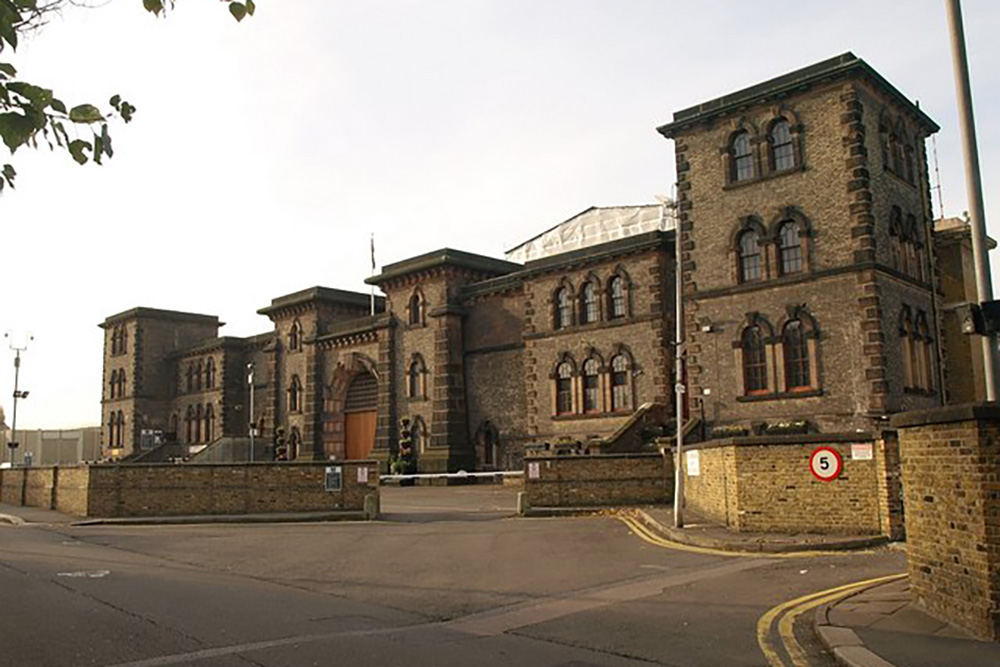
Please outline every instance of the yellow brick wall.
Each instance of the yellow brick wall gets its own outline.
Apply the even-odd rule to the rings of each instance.
[[[673,462],[670,456],[664,457],[659,454],[624,454],[620,455],[569,456],[561,457],[533,457],[525,460],[525,489],[529,505],[535,507],[586,507],[637,504],[662,504],[671,500],[673,493]],[[532,464],[538,464],[539,478],[533,479],[530,474]]]

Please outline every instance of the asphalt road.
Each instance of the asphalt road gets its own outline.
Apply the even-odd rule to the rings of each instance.
[[[622,523],[610,517],[523,519],[513,517],[515,491],[501,487],[383,488],[384,522],[368,523],[138,526],[0,525],[0,665],[22,667],[105,665],[143,667],[163,665],[295,667],[317,665],[528,665],[571,667],[606,665],[767,665],[756,639],[756,622],[770,607],[803,594],[903,570],[903,556],[895,551],[789,559],[746,558],[692,553],[655,546],[639,539]],[[814,665],[829,664],[816,650]],[[808,631],[797,632],[809,649]]]

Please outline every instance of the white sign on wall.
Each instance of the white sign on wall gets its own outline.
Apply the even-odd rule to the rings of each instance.
[[[369,474],[368,468],[364,466],[357,468],[357,482],[360,484],[368,484]]]
[[[864,443],[862,444],[851,444],[851,454],[852,460],[873,460],[873,445],[870,443]]]
[[[688,476],[700,476],[700,450],[692,450],[686,452],[686,467]]]
[[[529,462],[528,467],[528,475],[529,479],[539,479],[540,475],[540,467],[538,462]]]

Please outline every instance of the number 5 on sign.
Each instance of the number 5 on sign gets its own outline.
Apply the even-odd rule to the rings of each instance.
[[[819,480],[828,482],[837,478],[841,473],[843,465],[841,456],[838,452],[829,447],[820,447],[813,451],[810,460],[810,469],[813,475]]]

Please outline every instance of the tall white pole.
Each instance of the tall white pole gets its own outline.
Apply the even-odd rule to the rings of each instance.
[[[685,389],[684,384],[683,364],[684,356],[683,311],[682,299],[683,291],[682,279],[683,275],[681,253],[680,226],[675,216],[675,242],[674,246],[675,268],[675,392],[676,414],[676,450],[675,473],[674,514],[674,526],[681,529],[684,525],[683,514],[684,492],[683,449],[684,430],[683,410]]]
[[[971,219],[971,231],[977,295],[980,302],[992,301],[993,297],[985,228],[985,213],[969,74],[961,9],[959,0],[947,0],[954,71],[965,162],[966,179]],[[994,364],[995,335],[989,334],[982,337],[984,373],[987,402],[997,398],[996,371]]]
[[[254,362],[247,363],[248,371],[249,395],[249,461],[254,463],[255,455],[254,451],[255,447],[256,423],[254,405],[254,394],[255,390],[254,383]]]

